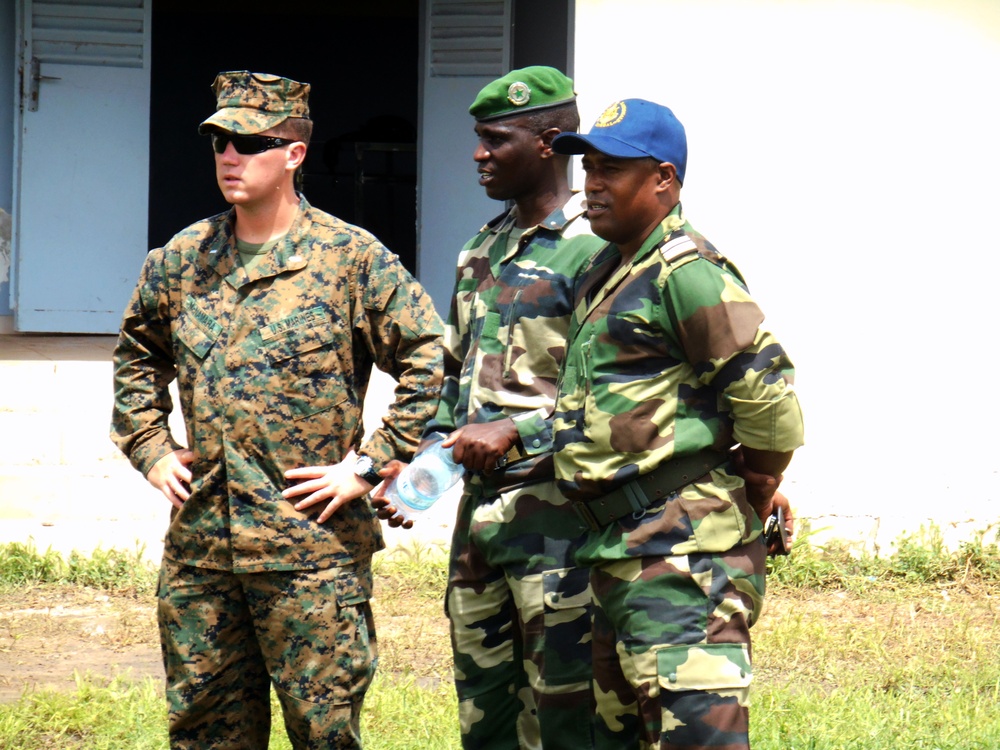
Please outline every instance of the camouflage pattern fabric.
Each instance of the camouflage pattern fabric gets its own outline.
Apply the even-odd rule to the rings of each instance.
[[[324,525],[313,520],[324,504],[299,512],[279,494],[287,485],[282,472],[295,467],[338,463],[354,447],[380,467],[393,457],[409,461],[440,394],[440,322],[426,293],[388,250],[367,233],[302,202],[296,221],[272,254],[247,273],[236,254],[232,212],[190,226],[148,256],[124,318],[114,358],[116,394],[111,438],[144,476],[159,458],[180,446],[168,432],[169,383],[176,376],[189,447],[195,454],[190,498],[171,517],[163,554],[169,559],[201,567],[248,572],[332,567],[367,558],[384,546],[378,521],[365,497],[346,504]],[[399,380],[395,401],[381,427],[363,445],[362,409],[373,363]]]
[[[591,573],[595,599],[593,635],[595,689],[598,709],[597,748],[616,750],[624,747],[659,750],[748,748],[749,694],[752,673],[749,628],[760,614],[763,601],[765,547],[758,539],[726,552],[665,556],[647,555],[597,565]]]
[[[218,74],[212,86],[217,102],[217,111],[199,125],[199,132],[203,134],[214,127],[237,134],[257,134],[276,126],[289,117],[309,119],[308,97],[311,85],[274,75],[244,71],[231,71]]]
[[[369,601],[373,584],[368,560],[351,567],[303,571],[279,571],[239,575],[179,564],[164,558],[158,591],[160,628],[166,674],[171,747],[177,750],[211,748],[265,750],[270,734],[270,687],[272,680],[283,711],[286,729],[295,750],[326,750],[330,748],[360,748],[360,711],[375,669],[377,642]]]
[[[379,523],[365,497],[348,503],[322,525],[314,520],[323,504],[301,513],[281,496],[287,468],[338,463],[353,448],[372,457],[377,467],[394,458],[409,460],[440,395],[441,325],[428,296],[393,255],[369,234],[312,207],[302,198],[295,221],[270,254],[247,270],[237,255],[233,211],[194,224],[148,255],[124,318],[114,358],[116,391],[111,438],[144,476],[160,457],[180,447],[169,432],[170,382],[176,378],[193,464],[189,499],[173,510],[166,537],[160,589],[160,617],[174,747],[266,748],[270,719],[267,706],[271,679],[278,691],[294,748],[358,748],[358,713],[374,667],[374,634],[369,606],[371,553],[384,546]],[[363,444],[362,409],[373,363],[400,381],[385,423]]]
[[[759,326],[764,319],[737,270],[685,222],[678,205],[625,265],[613,244],[597,254],[579,293],[554,421],[556,477],[563,492],[576,501],[598,497],[672,459],[709,448],[723,451],[736,442],[762,450],[790,452],[803,443],[801,412],[792,387],[793,365],[773,335]],[[599,717],[598,736],[601,747],[747,748],[747,697],[751,673],[749,629],[759,613],[764,589],[764,547],[759,538],[762,525],[746,499],[743,482],[726,464],[633,517],[629,515],[590,535],[579,551],[578,562],[590,566],[595,603],[594,667]]]
[[[453,541],[446,609],[450,621],[463,747],[487,750],[517,748],[591,748],[594,711],[591,677],[591,597],[587,569],[573,566],[573,555],[586,529],[552,482],[531,484],[497,494],[484,494],[479,477],[469,481],[460,503]]]
[[[467,477],[453,538],[447,600],[455,660],[463,745],[467,748],[585,748],[591,746],[592,698],[590,686],[589,597],[585,571],[575,568],[574,556],[585,528],[553,485],[551,420],[558,372],[564,353],[576,277],[603,242],[591,234],[582,217],[582,197],[578,195],[536,227],[527,229],[516,243],[508,242],[516,221],[516,208],[488,225],[462,249],[445,338],[445,376],[440,408],[424,434],[448,433],[463,425],[513,418],[528,457],[488,476]]]
[[[564,354],[577,277],[603,241],[591,234],[583,214],[583,197],[576,193],[563,208],[554,212],[538,226],[527,229],[513,248],[506,242],[516,223],[516,208],[493,221],[464,247],[459,257],[456,284],[444,337],[444,384],[436,415],[425,430],[425,434],[448,433],[464,425],[513,418],[528,458],[492,475],[497,487],[511,486],[529,481],[551,479],[552,419],[558,374]]]

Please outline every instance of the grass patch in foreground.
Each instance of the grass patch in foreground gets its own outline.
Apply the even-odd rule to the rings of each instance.
[[[751,714],[751,739],[754,750],[896,750],[901,747],[931,750],[994,750],[1000,746],[1000,725],[995,715],[1000,696],[996,686],[991,690],[884,691],[869,689],[835,689],[829,692],[812,686],[778,687],[756,683]],[[76,694],[44,692],[25,696],[16,704],[0,705],[0,750],[46,749],[69,750],[168,750],[162,694],[154,682],[128,683],[120,680],[103,687],[81,679]],[[366,750],[457,750],[459,746],[455,700],[449,685],[423,689],[410,680],[397,680],[385,676],[377,678],[368,698],[361,723]],[[271,750],[289,750],[276,700],[272,695],[274,721]]]
[[[65,693],[48,690],[25,694],[16,703],[0,704],[0,750],[153,750],[168,750],[165,702],[160,682],[149,679],[137,683],[119,677],[107,684],[80,675],[75,692]],[[442,683],[432,687],[421,687],[411,678],[398,679],[390,675],[377,676],[367,697],[362,719],[362,735],[366,750],[455,750],[459,749],[457,709],[451,685]],[[270,745],[271,750],[290,750],[291,746],[286,736],[276,695],[272,691],[272,729]]]
[[[0,544],[0,593],[6,587],[21,587],[49,583],[72,584],[125,594],[141,595],[154,592],[157,573],[149,563],[143,559],[144,547],[139,547],[133,552],[112,549],[108,550],[96,549],[89,558],[74,550],[67,559],[50,548],[43,553],[39,552],[33,542],[15,543]]]
[[[780,689],[757,683],[752,699],[751,718],[751,737],[755,750],[896,750],[900,748],[935,750],[996,750],[1000,745],[1000,721],[997,717],[998,685],[980,691],[945,688],[929,690],[917,689],[886,691],[870,688],[839,688],[828,691],[812,686]]]
[[[137,683],[118,678],[106,684],[92,681],[89,677],[78,676],[74,694],[49,691],[25,694],[16,704],[0,704],[0,750],[46,749],[59,750],[151,750],[168,747],[162,691],[156,682],[148,680]]]
[[[943,549],[933,531],[900,540],[891,558],[858,557],[844,550],[810,547],[804,534],[791,557],[772,561],[764,616],[754,630],[754,672],[750,733],[754,750],[996,750],[1000,745],[1000,565],[995,544],[977,542],[952,553]],[[447,562],[436,550],[418,548],[377,558],[374,608],[380,643],[380,666],[361,717],[366,750],[458,750],[458,712],[451,681],[451,660],[441,608]],[[133,683],[121,678],[105,683],[80,678],[74,693],[29,692],[16,702],[0,706],[0,750],[168,748],[162,686],[155,681]],[[60,562],[7,545],[0,548],[0,587],[13,585],[8,572],[14,569],[28,587],[50,575],[65,575]],[[273,707],[272,750],[289,750],[276,701]],[[97,580],[114,583],[119,578],[106,573],[108,557],[96,567]],[[153,605],[151,590],[141,594]]]

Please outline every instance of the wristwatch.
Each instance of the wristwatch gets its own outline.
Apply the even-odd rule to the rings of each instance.
[[[354,473],[374,487],[382,482],[382,478],[374,466],[372,459],[366,455],[361,455],[357,460],[354,467]]]

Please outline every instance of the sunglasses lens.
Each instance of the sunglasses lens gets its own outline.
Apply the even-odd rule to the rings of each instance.
[[[293,142],[285,139],[267,136],[251,135],[237,135],[226,133],[212,133],[212,142],[214,151],[220,154],[224,152],[227,146],[231,141],[236,152],[242,155],[251,155],[260,153]]]
[[[243,135],[241,136],[233,136],[231,137],[235,150],[242,155],[249,155],[261,153],[265,151],[270,147],[268,144],[269,138],[255,135]]]

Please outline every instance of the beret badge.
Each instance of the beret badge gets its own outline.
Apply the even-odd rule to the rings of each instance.
[[[507,93],[507,98],[514,106],[522,106],[528,104],[531,98],[531,90],[525,82],[517,81],[510,84]]]

